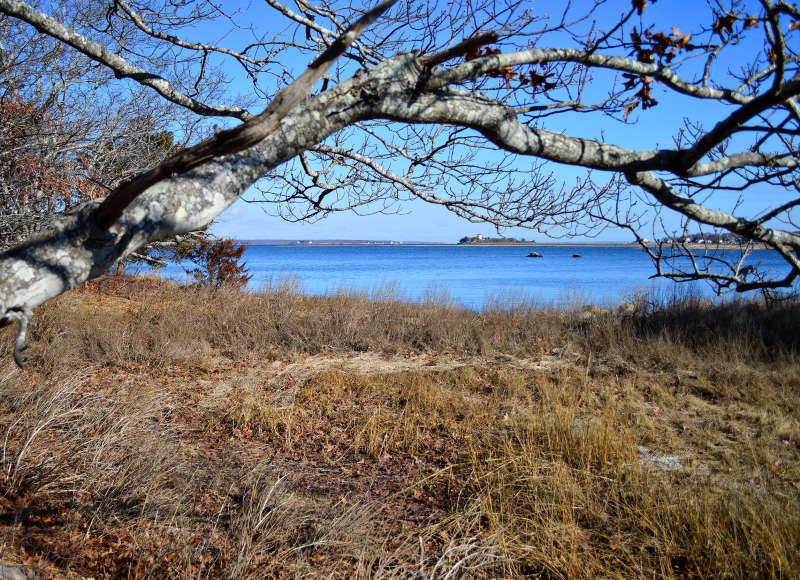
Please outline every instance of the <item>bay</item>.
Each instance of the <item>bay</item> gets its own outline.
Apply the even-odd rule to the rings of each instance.
[[[286,244],[286,245],[249,245],[244,256],[251,276],[250,289],[278,286],[288,280],[304,293],[315,295],[327,295],[343,292],[365,292],[376,299],[389,298],[422,302],[428,301],[447,302],[478,310],[493,307],[509,307],[523,303],[544,307],[582,304],[617,305],[629,300],[638,292],[650,292],[662,296],[675,292],[688,292],[712,297],[712,288],[705,282],[677,285],[669,280],[649,278],[655,272],[652,262],[642,249],[631,246],[564,246],[338,245]],[[755,251],[746,261],[781,272],[781,259],[775,252]],[[171,278],[187,279],[181,267],[173,263],[160,273]],[[542,253],[542,258],[527,258],[531,251]]]

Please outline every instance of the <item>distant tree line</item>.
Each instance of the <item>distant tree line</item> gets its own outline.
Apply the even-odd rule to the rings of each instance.
[[[687,244],[714,244],[737,245],[745,243],[749,240],[741,236],[727,232],[721,233],[701,233],[687,234],[665,238],[658,241],[668,244],[682,243]]]

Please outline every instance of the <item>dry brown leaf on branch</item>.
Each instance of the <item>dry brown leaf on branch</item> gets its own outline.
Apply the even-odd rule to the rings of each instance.
[[[635,94],[641,99],[642,107],[643,109],[647,109],[655,106],[659,103],[651,96],[653,95],[649,86],[645,84],[640,91]]]
[[[511,86],[510,81],[517,77],[517,73],[515,73],[511,67],[504,67],[501,71],[501,75],[505,80],[507,89],[510,90]]]
[[[714,31],[720,34],[724,31],[730,34],[733,30],[733,27],[737,19],[736,16],[730,15],[726,15],[724,16],[720,16],[715,22],[713,26]]]
[[[529,74],[530,82],[531,86],[536,87],[534,88],[544,85],[547,81],[548,74],[539,74],[532,70],[531,70]]]
[[[655,62],[655,57],[652,50],[646,49],[638,50],[637,59],[640,62],[649,64]]]
[[[632,0],[632,4],[633,6],[637,11],[640,16],[643,12],[643,9],[650,4],[648,2],[647,0]]]
[[[635,109],[639,102],[638,100],[634,100],[626,105],[625,107],[624,120],[627,121],[630,115]]]
[[[623,86],[623,87],[626,90],[634,89],[639,79],[639,75],[627,73],[625,73],[621,76],[627,80]]]
[[[687,49],[689,46],[689,42],[692,37],[692,33],[682,34],[678,28],[673,26],[672,28],[673,34],[673,42],[676,47],[682,49]]]
[[[747,29],[752,27],[755,28],[759,26],[759,23],[757,15],[752,15],[746,19],[744,25],[744,29]],[[790,28],[791,30],[791,26],[790,24]]]
[[[470,61],[475,59],[481,56],[482,48],[480,45],[476,45],[469,48],[465,54],[464,57],[466,61]]]

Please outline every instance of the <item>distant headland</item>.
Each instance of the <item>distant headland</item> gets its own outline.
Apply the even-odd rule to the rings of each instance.
[[[457,242],[425,241],[410,241],[353,239],[242,239],[237,241],[248,246],[292,246],[305,247],[348,246],[449,246],[453,247],[496,246],[547,247],[640,247],[637,241],[592,241],[586,242],[564,241],[549,241],[538,242],[533,240],[499,237],[486,237],[476,235],[463,237]],[[690,249],[741,249],[733,240],[723,238],[717,239],[707,235],[705,239],[695,238],[668,240],[659,241],[666,245],[675,244]],[[660,243],[643,240],[644,245],[656,246]],[[751,245],[749,249],[764,249],[763,245]]]
[[[459,245],[475,244],[506,244],[510,245],[525,244],[535,244],[535,241],[531,240],[527,240],[524,238],[516,239],[518,238],[496,237],[485,237],[479,233],[473,236],[463,236],[458,242]]]
[[[457,242],[429,241],[413,241],[350,239],[243,239],[236,241],[249,246],[304,246],[308,247],[331,246],[465,246],[537,246],[541,247],[558,246],[608,246],[612,247],[637,245],[637,243],[609,241],[585,242],[570,242],[554,241],[538,242],[531,240],[512,238],[485,238],[481,236],[472,236],[462,238]]]
[[[237,242],[250,246],[276,245],[283,246],[385,246],[408,245],[454,245],[443,242],[405,241],[386,240],[346,239],[303,239],[299,240],[293,239],[241,239]]]

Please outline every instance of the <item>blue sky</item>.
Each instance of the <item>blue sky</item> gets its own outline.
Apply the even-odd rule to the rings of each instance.
[[[465,235],[481,234],[494,236],[498,234],[492,225],[470,223],[439,207],[419,201],[403,203],[398,214],[361,216],[350,213],[337,213],[314,223],[291,223],[266,213],[261,205],[238,201],[217,219],[211,230],[218,234],[239,239],[370,239],[406,241],[431,241],[454,242]],[[646,111],[637,108],[631,119],[639,119],[635,124],[626,125],[601,116],[573,116],[557,117],[545,124],[545,128],[565,132],[571,135],[599,139],[636,149],[647,149],[672,146],[672,138],[686,115],[698,120],[708,127],[729,112],[715,103],[675,97],[660,89],[653,94],[660,104]],[[662,0],[645,8],[651,22],[657,22],[656,30],[670,31],[671,26],[678,26],[683,32],[696,28],[700,3],[687,0]],[[764,186],[752,190],[742,202],[741,212],[755,211],[779,203],[783,193]],[[591,239],[606,241],[632,241],[632,234],[621,230],[608,229]],[[517,228],[503,230],[502,235],[544,241],[548,237],[535,231]],[[730,211],[739,198],[722,194],[717,206]],[[607,7],[612,15],[630,7],[630,0],[618,0]],[[556,169],[556,174],[569,182],[574,179],[575,168]],[[758,45],[741,46],[739,54],[743,61],[749,51],[761,49]],[[736,67],[738,57],[734,54],[717,67]],[[537,2],[536,7],[561,7],[563,2]],[[678,219],[667,216],[668,223],[678,224]],[[588,241],[586,237],[577,237],[574,241]],[[273,26],[283,26],[278,20]]]

